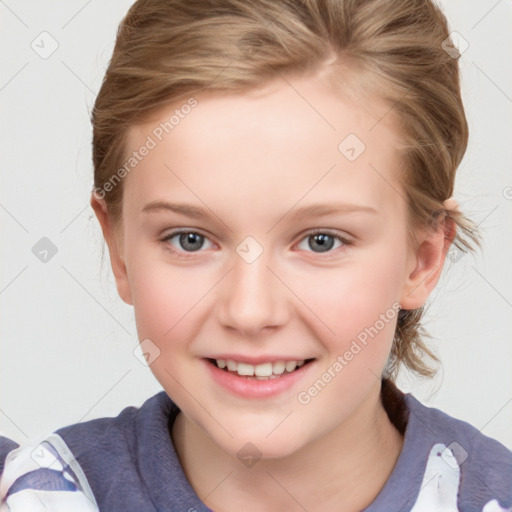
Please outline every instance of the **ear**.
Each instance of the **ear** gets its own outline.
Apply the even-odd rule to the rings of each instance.
[[[402,308],[407,310],[419,308],[424,305],[427,299],[437,284],[441,275],[447,253],[456,235],[456,225],[452,218],[446,214],[437,231],[423,232],[419,240],[419,245],[413,254],[411,267],[411,271],[407,277],[400,303]]]
[[[105,200],[100,198],[93,190],[90,203],[100,224],[104,238],[108,246],[109,250],[111,265],[116,282],[116,285],[119,295],[124,302],[130,305],[133,305],[128,277],[125,263],[123,258],[119,240],[115,235],[108,212]]]

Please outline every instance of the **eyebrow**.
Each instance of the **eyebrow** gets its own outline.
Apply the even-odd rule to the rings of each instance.
[[[291,220],[299,220],[305,217],[317,217],[330,214],[339,213],[350,213],[354,212],[371,213],[379,213],[373,208],[368,206],[348,204],[317,204],[300,208],[292,211],[282,216],[282,218],[288,215]],[[140,212],[145,213],[154,213],[170,211],[176,213],[193,218],[201,219],[209,216],[202,208],[187,204],[179,203],[172,203],[165,201],[154,201],[145,205]]]

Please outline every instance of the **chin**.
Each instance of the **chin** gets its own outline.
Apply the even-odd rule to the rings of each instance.
[[[222,450],[229,453],[243,462],[247,459],[277,459],[286,457],[294,454],[307,444],[308,440],[304,434],[297,432],[296,427],[292,429],[288,429],[283,426],[278,426],[275,430],[254,426],[240,425],[236,428],[232,427],[227,429],[234,435],[233,439],[227,436],[222,436],[222,439],[213,439]]]

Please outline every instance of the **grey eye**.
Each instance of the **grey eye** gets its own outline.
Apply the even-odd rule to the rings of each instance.
[[[337,246],[339,247],[342,243],[341,239],[338,236],[327,233],[320,232],[311,234],[305,237],[301,244],[305,243],[307,240],[307,248],[299,247],[304,250],[310,250],[318,253],[327,252],[333,249],[334,246],[337,240],[341,244]]]
[[[204,236],[199,233],[192,231],[182,231],[169,234],[164,240],[169,241],[174,248],[187,252],[195,252],[200,250],[208,239]],[[172,242],[173,239],[178,239],[178,244]]]

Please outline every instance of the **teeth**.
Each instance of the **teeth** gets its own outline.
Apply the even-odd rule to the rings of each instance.
[[[285,365],[286,371],[291,372],[295,369],[297,365],[297,361],[287,361]]]
[[[266,363],[254,366],[254,374],[259,377],[267,377],[273,374],[273,367],[272,363],[268,362],[270,363]]]
[[[243,363],[238,363],[237,368],[237,373],[242,376],[253,376],[255,371],[255,369],[254,365]]]
[[[273,363],[273,372],[275,375],[279,375],[283,373],[285,370],[285,362],[283,361],[278,361]]]
[[[276,378],[277,376],[282,375],[286,371],[290,373],[294,371],[295,369],[304,365],[305,361],[303,360],[298,360],[269,362],[257,365],[238,362],[228,359],[216,359],[217,366],[222,369],[227,368],[228,371],[239,373],[237,375],[244,376],[253,377],[258,380],[264,380]]]

